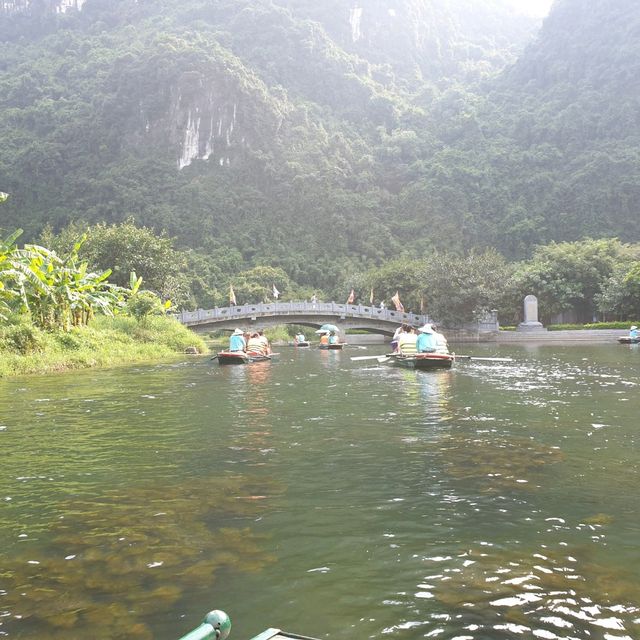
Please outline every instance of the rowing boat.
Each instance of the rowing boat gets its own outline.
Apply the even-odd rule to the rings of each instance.
[[[275,628],[270,628],[251,639],[255,640],[315,640],[307,636],[298,635]]]
[[[299,342],[294,342],[294,346],[299,347],[310,347],[310,342],[308,341],[297,341]]]
[[[216,356],[220,365],[233,364],[248,364],[254,362],[270,361],[273,357],[270,355],[266,355],[253,352],[241,352],[221,351]]]
[[[346,344],[347,343],[334,343],[332,344],[321,344],[320,343],[319,348],[323,350],[342,350]]]
[[[449,357],[450,357],[454,360],[460,360],[490,362],[508,363],[513,362],[513,359],[509,357],[485,357],[468,355],[452,354],[444,354]],[[362,361],[375,360],[380,364],[389,362],[399,357],[401,354],[393,353],[388,354],[369,356],[357,356],[349,358],[353,361]],[[419,354],[423,356],[428,355],[434,356],[442,354]],[[405,359],[412,356],[404,356]]]
[[[228,615],[224,611],[218,610],[213,610],[208,613],[200,626],[180,638],[180,640],[226,640],[230,634],[231,628],[231,621]],[[316,640],[313,638],[283,631],[277,628],[269,628],[250,639],[252,640]]]
[[[407,355],[395,354],[390,358],[390,363],[402,367],[421,370],[446,369],[451,368],[455,358],[454,354],[444,353],[420,353],[413,355]]]
[[[621,338],[618,338],[618,342],[622,344],[640,344],[640,338],[623,337],[619,337]]]

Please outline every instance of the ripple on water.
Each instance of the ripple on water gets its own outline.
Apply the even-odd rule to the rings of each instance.
[[[582,548],[569,555],[566,546],[559,544],[552,548],[546,544],[535,550],[479,545],[456,556],[437,556],[424,558],[425,562],[438,565],[439,572],[425,575],[414,593],[415,607],[424,607],[420,603],[429,602],[427,613],[435,629],[444,615],[452,615],[455,622],[453,628],[471,631],[472,640],[485,640],[493,632],[507,632],[517,635],[527,634],[539,638],[640,638],[640,581],[634,573],[598,564],[594,555]],[[611,636],[602,635],[603,630],[614,632]]]

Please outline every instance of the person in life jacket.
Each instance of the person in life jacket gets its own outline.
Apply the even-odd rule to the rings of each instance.
[[[229,347],[229,351],[234,352],[242,352],[246,351],[246,342],[243,330],[236,328],[232,334],[230,338]]]
[[[329,337],[329,344],[337,344],[339,343],[339,339],[338,335],[334,332],[331,332],[330,336]]]
[[[263,355],[267,355],[271,354],[271,347],[268,338],[264,335],[264,331],[260,330],[258,334],[262,349]]]
[[[247,343],[247,352],[256,354],[261,355],[266,355],[263,344],[257,331],[251,334],[251,335]]]
[[[419,335],[418,335],[416,347],[418,353],[432,353],[436,351],[437,345],[435,332],[430,324],[426,324],[418,329]]]
[[[405,355],[414,355],[417,351],[417,336],[413,327],[404,324],[404,330],[398,335],[398,353]]]
[[[329,337],[328,333],[324,332],[320,337],[320,342],[319,340],[320,345],[328,345],[329,343]]]

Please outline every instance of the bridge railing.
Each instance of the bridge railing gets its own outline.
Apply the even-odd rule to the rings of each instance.
[[[407,323],[414,325],[423,324],[430,321],[428,316],[380,308],[375,306],[346,304],[331,302],[275,302],[271,303],[260,303],[252,305],[241,305],[217,308],[207,310],[201,309],[194,311],[184,311],[174,316],[185,325],[222,322],[235,319],[254,318],[266,316],[309,315],[325,315],[329,317],[350,318],[367,318],[400,324]]]

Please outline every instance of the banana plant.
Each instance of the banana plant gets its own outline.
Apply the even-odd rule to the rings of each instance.
[[[127,299],[138,292],[142,283],[142,278],[137,278],[135,273],[131,273],[131,285],[129,289],[109,283],[110,269],[99,273],[90,271],[87,262],[79,260],[79,251],[86,237],[76,242],[67,256],[60,256],[47,248],[33,244],[27,244],[20,250],[15,243],[23,230],[18,230],[0,242],[0,319],[5,318],[10,311],[18,311],[30,314],[33,321],[42,328],[69,331],[71,327],[87,324],[96,313],[114,315],[123,307]]]
[[[24,298],[24,290],[21,286],[22,277],[20,273],[19,266],[16,262],[15,255],[16,248],[15,243],[18,237],[23,233],[22,229],[18,229],[6,238],[0,240],[0,319],[6,319],[7,314],[11,311],[16,299],[20,299]],[[1,194],[5,196],[8,194]]]

